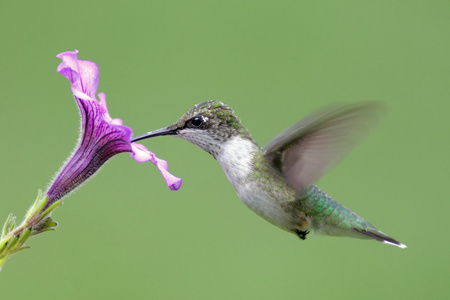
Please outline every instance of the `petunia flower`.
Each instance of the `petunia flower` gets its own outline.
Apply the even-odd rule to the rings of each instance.
[[[103,92],[98,95],[99,100],[96,99],[99,73],[98,67],[94,62],[77,59],[78,50],[61,53],[56,56],[63,60],[56,70],[69,79],[73,93],[81,114],[81,132],[77,147],[57,175],[46,193],[48,200],[45,208],[80,186],[97,171],[110,158],[117,154],[124,152],[131,152],[133,158],[145,156],[157,166],[171,190],[179,190],[182,180],[168,173],[167,164],[164,160],[159,159],[140,144],[132,145],[130,140],[133,134],[131,128],[124,126],[121,119],[112,119],[108,111],[106,103],[106,97]]]
[[[13,254],[31,248],[25,244],[29,237],[48,231],[55,230],[57,224],[51,217],[53,210],[62,203],[62,197],[79,187],[88,179],[110,158],[117,154],[124,152],[130,152],[132,157],[139,162],[150,161],[154,163],[160,171],[170,189],[175,190],[180,188],[182,180],[172,175],[168,171],[167,162],[158,158],[151,152],[140,144],[131,143],[132,131],[129,127],[124,126],[121,119],[112,119],[107,108],[105,94],[101,93],[96,97],[99,73],[98,66],[90,61],[78,60],[77,56],[78,50],[71,52],[66,52],[56,55],[63,61],[58,67],[58,72],[68,78],[71,83],[72,90],[81,113],[81,129],[78,144],[73,153],[67,160],[43,196],[39,190],[36,200],[28,210],[22,223],[16,227],[15,217],[11,213],[7,218],[0,235],[0,270],[7,259]]]

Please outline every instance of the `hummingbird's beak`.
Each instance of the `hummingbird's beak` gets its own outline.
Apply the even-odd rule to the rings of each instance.
[[[163,128],[149,132],[145,134],[135,137],[131,139],[131,142],[136,142],[140,140],[158,136],[169,135],[173,135],[177,134],[177,130],[172,130],[167,128],[169,127],[164,127],[166,128]]]

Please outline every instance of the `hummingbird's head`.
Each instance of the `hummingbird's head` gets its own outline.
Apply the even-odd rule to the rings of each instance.
[[[222,147],[222,145],[235,136],[240,136],[248,139],[252,139],[247,129],[241,123],[239,119],[234,113],[232,109],[224,103],[212,100],[210,100],[195,105],[189,110],[177,121],[167,127],[152,131],[140,136],[133,138],[132,142],[152,137],[164,135],[172,135],[186,140],[198,146],[216,157]]]

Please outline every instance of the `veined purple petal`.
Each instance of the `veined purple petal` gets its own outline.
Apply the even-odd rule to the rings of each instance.
[[[166,182],[166,185],[172,190],[177,190],[181,187],[182,183],[182,179],[175,176],[169,173],[168,169],[168,165],[166,161],[158,158],[150,151],[144,146],[136,143],[131,143],[132,152],[129,154],[138,162],[143,162],[150,161],[157,166],[162,175]]]
[[[77,56],[78,50],[71,52],[66,52],[56,55],[64,61],[58,67],[57,71],[68,78],[71,83],[73,93],[80,110],[81,118],[81,134],[76,149],[66,162],[54,180],[47,192],[49,199],[46,208],[50,205],[78,187],[94,174],[108,159],[117,154],[124,152],[131,152],[131,147],[130,140],[132,136],[132,131],[129,127],[123,126],[121,119],[112,119],[109,114],[106,105],[106,97],[103,93],[99,96],[101,101],[96,101],[95,94],[97,90],[99,73],[98,67],[95,63],[88,61],[78,60]]]
[[[99,71],[98,67],[94,62],[82,60],[78,60],[77,56],[78,50],[70,51],[58,54],[57,57],[64,61],[58,66],[57,71],[69,79],[72,84],[72,91],[76,97],[85,98],[81,94],[85,94],[94,101],[98,85]]]
[[[106,99],[106,95],[103,93],[99,93],[98,96],[100,100],[100,102],[99,102],[103,112],[103,116],[108,123],[115,125],[123,125],[123,121],[122,120],[117,118],[115,119],[113,119],[111,118],[107,109]]]
[[[69,79],[73,93],[80,110],[81,118],[81,134],[76,149],[63,166],[46,193],[49,199],[44,209],[81,185],[97,171],[110,157],[123,152],[131,152],[137,156],[146,156],[141,161],[151,160],[158,168],[162,174],[167,184],[172,190],[177,189],[181,186],[181,180],[168,172],[167,163],[159,159],[144,147],[147,152],[135,149],[131,144],[132,130],[123,124],[122,119],[113,119],[109,114],[104,93],[98,94],[99,102],[96,98],[99,74],[98,66],[90,61],[78,60],[77,56],[78,50],[61,53],[56,56],[63,60],[58,67],[57,71]]]
[[[82,119],[81,126],[81,135],[77,147],[72,155],[65,164],[49,189],[47,193],[49,197],[49,205],[59,199],[79,186],[96,172],[108,159],[117,154],[131,151],[130,140],[132,136],[132,130],[125,126],[112,124],[105,120],[100,104],[96,101],[87,100],[76,98],[77,103],[80,109]]]

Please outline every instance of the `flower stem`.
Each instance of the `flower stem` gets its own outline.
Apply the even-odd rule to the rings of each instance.
[[[20,226],[16,227],[15,221],[16,217],[11,214],[9,214],[4,224],[1,235],[0,244],[0,271],[5,261],[13,254],[31,248],[25,245],[25,243],[29,237],[48,231],[55,230],[57,223],[53,221],[50,217],[51,214],[55,208],[62,204],[62,202],[58,201],[54,203],[46,209],[44,209],[48,201],[48,196],[41,197],[41,191],[39,190],[36,200],[27,212],[23,221]]]

